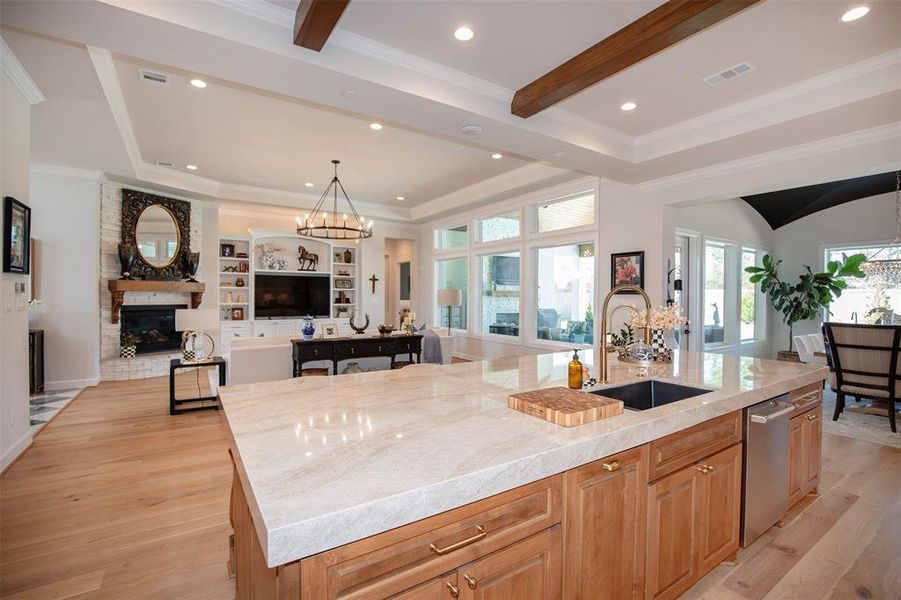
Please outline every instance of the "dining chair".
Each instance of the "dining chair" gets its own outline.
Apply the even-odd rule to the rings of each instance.
[[[837,420],[844,409],[846,396],[851,395],[886,402],[892,432],[897,432],[896,425],[895,403],[901,393],[901,326],[887,325],[866,325],[826,322],[822,328],[827,346],[827,358],[830,369],[829,382],[837,397],[833,420]]]

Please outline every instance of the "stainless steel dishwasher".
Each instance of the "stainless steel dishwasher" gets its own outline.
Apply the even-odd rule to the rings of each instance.
[[[793,407],[787,394],[749,407],[744,410],[743,489],[741,544],[745,548],[780,520],[786,513],[788,500],[789,454],[789,420]]]

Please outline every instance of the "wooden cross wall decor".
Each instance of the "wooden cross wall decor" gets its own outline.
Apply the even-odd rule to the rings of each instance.
[[[369,280],[372,284],[372,293],[375,294],[375,290],[376,284],[379,280],[379,277],[378,279],[374,273],[369,279]]]

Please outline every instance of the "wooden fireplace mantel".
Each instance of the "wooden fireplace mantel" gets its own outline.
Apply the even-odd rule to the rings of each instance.
[[[132,280],[110,279],[107,284],[111,295],[112,302],[110,320],[114,325],[119,322],[121,308],[124,302],[125,292],[160,292],[191,293],[191,308],[196,309],[201,303],[205,287],[205,283],[195,282],[145,280]]]

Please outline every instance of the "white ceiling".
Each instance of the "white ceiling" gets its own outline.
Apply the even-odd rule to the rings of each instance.
[[[302,203],[328,183],[331,158],[343,159],[342,177],[352,197],[382,206],[398,219],[483,200],[504,192],[587,173],[651,188],[673,178],[703,180],[706,172],[719,174],[771,164],[783,169],[802,143],[808,155],[842,150],[859,157],[861,145],[901,138],[901,34],[901,1],[870,1],[871,14],[849,25],[837,21],[848,1],[768,0],[525,121],[510,114],[512,92],[662,3],[662,1],[540,0],[460,2],[423,0],[353,0],[321,54],[294,46],[290,40],[297,0],[219,0],[176,2],[4,0],[3,24],[69,42],[51,41],[4,29],[3,35],[49,99],[36,108],[36,155],[49,162],[116,172],[160,185],[232,200]],[[712,88],[701,78],[745,60],[755,67],[748,75]],[[138,81],[137,65],[150,65],[173,76],[171,86],[156,89]],[[452,30],[463,23],[474,28],[475,38],[466,44],[454,40]],[[209,88],[198,91],[185,83],[191,75],[209,80]],[[461,125],[480,124],[481,136],[462,136]],[[627,114],[617,108],[625,100],[637,101],[639,109]],[[175,161],[177,170],[153,167],[155,160]],[[898,153],[878,158],[881,168],[898,160]],[[386,124],[379,133],[365,127],[373,119]],[[498,162],[489,158],[496,149],[506,156]],[[96,47],[93,65],[84,45]],[[185,171],[187,162],[200,165],[198,172]]]
[[[342,160],[338,173],[351,199],[400,206],[412,206],[525,165],[525,161],[509,156],[493,160],[490,150],[438,138],[388,124],[380,131],[369,129],[371,118],[310,105],[301,101],[211,80],[203,90],[189,85],[190,75],[127,57],[116,57],[116,70],[142,156],[151,163],[159,160],[175,162],[175,168],[185,171],[188,163],[199,167],[196,174],[230,183],[319,194],[326,188],[334,172],[330,159]],[[169,74],[168,86],[150,85],[139,78],[139,68],[147,68]],[[315,183],[313,188],[304,187],[306,182]]]

